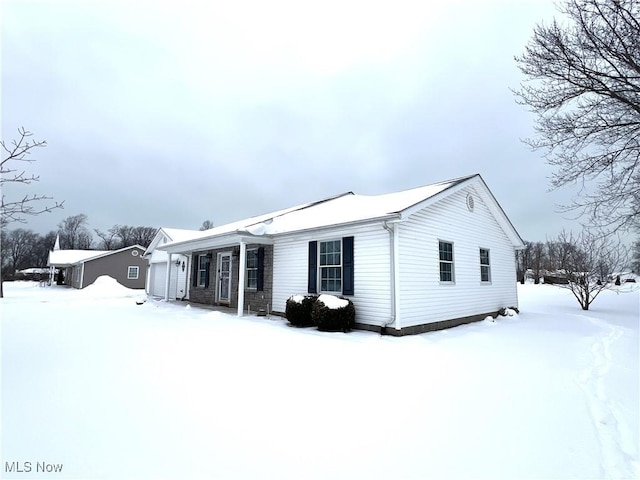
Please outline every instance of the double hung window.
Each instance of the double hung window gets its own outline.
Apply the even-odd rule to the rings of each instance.
[[[208,284],[207,279],[209,259],[206,255],[199,255],[198,258],[197,282],[197,286],[204,287]]]
[[[341,250],[342,240],[322,241],[319,246],[320,286],[320,292],[342,292],[342,254]]]
[[[246,266],[246,289],[257,289],[258,283],[258,249],[247,249]]]
[[[490,282],[491,280],[490,265],[489,250],[487,249],[479,248],[480,260],[480,270],[481,282]]]
[[[440,282],[449,282],[451,283],[455,281],[454,272],[453,243],[444,241],[439,241],[439,262]]]

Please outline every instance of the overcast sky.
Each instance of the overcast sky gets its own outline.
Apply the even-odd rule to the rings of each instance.
[[[544,240],[565,226],[576,227],[557,213],[557,204],[570,201],[570,190],[548,192],[550,170],[539,152],[531,152],[519,139],[533,135],[533,116],[515,102],[511,90],[523,79],[512,57],[521,54],[535,24],[558,15],[551,0],[385,1],[232,1],[55,1],[4,0],[2,15],[2,136],[6,141],[23,125],[49,144],[37,152],[32,168],[42,179],[28,190],[64,200],[65,209],[31,219],[25,227],[45,234],[67,216],[86,213],[91,227],[104,230],[115,224],[198,229],[206,218],[216,225],[348,191],[364,194],[388,193],[479,172],[523,237],[529,240]]]

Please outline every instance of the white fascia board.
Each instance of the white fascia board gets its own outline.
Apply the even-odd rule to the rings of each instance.
[[[259,236],[253,236],[246,232],[234,232],[214,237],[208,237],[203,239],[189,240],[181,242],[177,242],[159,246],[157,250],[165,251],[169,253],[173,253],[188,254],[194,252],[214,249],[231,246],[238,245],[242,242],[268,245],[273,244],[273,239],[269,237]]]

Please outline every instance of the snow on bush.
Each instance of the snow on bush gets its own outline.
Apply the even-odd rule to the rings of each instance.
[[[330,295],[320,295],[313,304],[311,315],[314,324],[322,331],[337,331],[348,332],[355,327],[355,308],[351,300],[346,299]]]
[[[499,314],[500,316],[504,316],[513,317],[518,315],[518,310],[514,308],[504,308],[500,309]]]
[[[315,325],[312,319],[312,307],[317,298],[317,295],[294,295],[287,300],[285,310],[285,315],[290,324],[297,327],[307,327]]]

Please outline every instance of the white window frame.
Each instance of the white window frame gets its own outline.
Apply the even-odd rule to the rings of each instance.
[[[454,242],[445,240],[438,239],[438,252],[439,280],[441,284],[455,284],[455,249]],[[441,257],[441,244],[446,244],[451,245],[451,260],[443,260]],[[442,280],[443,274],[442,265],[447,264],[451,265],[451,280]]]
[[[139,277],[139,266],[128,266],[127,275],[127,279],[130,280],[137,280]],[[135,270],[135,276],[132,275],[132,271],[133,273]]]
[[[322,293],[338,294],[342,294],[343,272],[343,251],[342,238],[337,239],[330,239],[318,241],[318,291]],[[323,254],[325,257],[325,261],[327,255],[335,255],[336,251],[322,253],[322,245],[331,243],[335,244],[336,242],[339,246],[339,263],[333,263],[323,264]],[[323,271],[327,269],[339,269],[339,277],[326,278],[327,282],[332,282],[339,281],[339,289],[323,289]]]
[[[246,250],[247,255],[246,257],[245,280],[246,290],[257,290],[258,280],[258,248],[250,248]],[[250,256],[255,254],[255,265],[250,267]],[[255,283],[252,287],[250,280],[250,272],[254,273],[254,279]]]
[[[491,284],[491,268],[490,253],[490,249],[481,247],[479,248],[480,274],[480,279],[482,284]],[[483,279],[483,268],[486,268],[488,280]],[[486,257],[487,263],[482,263],[483,259],[482,251],[486,251]]]

